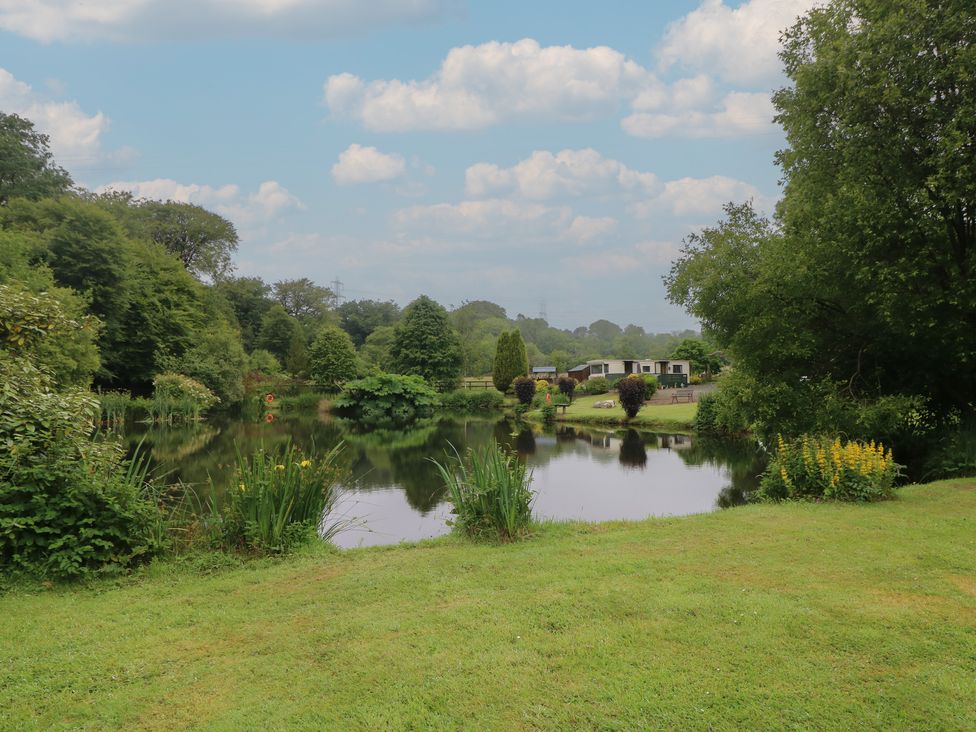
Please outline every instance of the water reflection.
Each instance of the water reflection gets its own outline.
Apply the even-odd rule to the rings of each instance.
[[[729,442],[649,432],[563,425],[550,429],[498,420],[472,419],[430,420],[404,431],[358,431],[342,421],[310,416],[287,415],[270,424],[262,421],[226,418],[188,426],[140,428],[128,434],[133,445],[143,440],[153,459],[170,480],[205,486],[211,479],[219,495],[231,484],[236,449],[246,455],[258,448],[272,449],[290,440],[307,450],[328,450],[341,441],[347,443],[341,459],[351,477],[338,507],[346,518],[360,520],[361,527],[342,533],[335,541],[342,546],[378,544],[436,536],[449,530],[450,513],[443,487],[430,458],[443,459],[452,446],[460,451],[486,444],[492,438],[517,451],[534,472],[535,515],[554,519],[605,520],[703,512],[740,504],[755,487],[763,466],[760,453],[749,442]]]

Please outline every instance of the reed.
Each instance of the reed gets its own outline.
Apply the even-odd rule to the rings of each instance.
[[[102,423],[109,428],[115,428],[124,427],[132,402],[131,394],[127,391],[104,391],[98,390],[98,396]]]
[[[530,488],[532,473],[514,452],[508,451],[494,440],[479,450],[469,449],[463,458],[454,448],[454,455],[448,454],[444,463],[433,460],[447,488],[455,517],[454,526],[471,536],[481,537],[493,535],[501,539],[516,539],[526,532],[532,520],[531,506],[534,495]]]
[[[342,443],[320,457],[307,456],[290,443],[270,454],[262,449],[247,457],[237,451],[235,484],[221,523],[221,530],[224,546],[264,553],[281,553],[306,540],[314,529],[324,539],[330,539],[342,526],[341,522],[329,522],[329,516],[336,500],[341,472],[338,463]]]

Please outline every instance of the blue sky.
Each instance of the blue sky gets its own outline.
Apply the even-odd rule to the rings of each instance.
[[[768,93],[784,83],[776,57],[778,32],[812,4],[812,0],[621,2],[476,2],[460,0],[101,0],[0,0],[0,109],[29,116],[50,135],[56,156],[86,188],[126,188],[141,196],[193,201],[234,220],[241,234],[238,273],[275,279],[307,276],[324,283],[340,278],[347,298],[393,299],[404,304],[423,292],[449,306],[476,299],[494,300],[514,314],[537,315],[543,303],[551,323],[569,328],[601,318],[663,332],[695,325],[687,315],[666,303],[661,280],[685,235],[719,219],[723,201],[751,199],[769,211],[779,194],[773,154],[784,142],[772,119]]]

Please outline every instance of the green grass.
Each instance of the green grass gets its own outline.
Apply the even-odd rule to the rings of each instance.
[[[695,416],[697,412],[697,403],[690,403],[645,405],[634,419],[627,421],[625,413],[616,394],[612,392],[604,395],[576,397],[564,415],[561,409],[557,410],[557,421],[598,424],[627,424],[640,427],[687,431],[693,429]],[[610,399],[617,403],[613,409],[594,408],[593,403]],[[527,415],[530,419],[541,420],[541,412],[533,411]]]
[[[527,541],[502,545],[467,542],[454,536],[420,545],[339,553],[318,549],[284,560],[263,560],[206,574],[170,562],[118,583],[32,592],[19,587],[0,597],[0,728],[7,730],[474,729],[506,730],[771,729],[976,730],[976,481],[958,481],[903,488],[895,501],[864,505],[820,504],[755,505],[707,515],[632,523],[546,525]]]

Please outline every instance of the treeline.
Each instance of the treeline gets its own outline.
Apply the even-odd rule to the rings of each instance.
[[[239,239],[232,222],[198,206],[181,202],[141,200],[124,193],[94,194],[74,187],[70,174],[53,161],[46,138],[21,116],[0,114],[0,283],[15,283],[30,293],[52,293],[68,315],[86,326],[44,342],[46,368],[56,374],[59,383],[148,395],[160,373],[181,373],[208,387],[225,405],[242,399],[249,374],[316,377],[315,365],[327,362],[319,381],[334,381],[338,368],[350,377],[371,372],[403,370],[404,359],[396,354],[396,334],[404,313],[393,301],[357,300],[339,303],[334,292],[307,279],[266,282],[260,278],[233,276],[233,258]],[[468,375],[490,374],[498,335],[516,328],[523,334],[530,365],[554,365],[562,371],[583,360],[602,356],[637,357],[669,354],[682,339],[695,333],[653,335],[632,324],[622,328],[604,319],[572,331],[553,328],[543,318],[510,317],[494,302],[468,302],[445,315],[460,344],[460,373]],[[345,344],[334,337],[337,328],[347,334],[355,355],[348,359]]]

